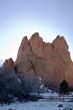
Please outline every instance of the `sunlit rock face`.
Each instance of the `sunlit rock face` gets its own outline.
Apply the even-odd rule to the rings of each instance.
[[[70,54],[68,50],[68,46],[66,41],[63,36],[60,36],[58,35],[55,40],[54,39],[52,43],[45,43],[42,38],[41,36],[40,38],[39,32],[38,34],[37,32],[33,34],[29,40],[28,39],[26,36],[23,38],[20,46],[18,52],[17,58],[15,62],[15,66],[17,73],[23,73],[25,75],[26,72],[30,77],[31,74],[31,78],[33,74],[35,74],[42,78],[43,82],[46,84],[52,83],[53,84],[56,86],[58,86],[61,81],[65,79],[66,80],[67,80],[70,86],[73,86],[73,62],[71,61]]]

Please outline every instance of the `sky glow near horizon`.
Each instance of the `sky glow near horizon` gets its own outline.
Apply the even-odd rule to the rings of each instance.
[[[5,59],[7,59],[11,57],[15,60],[17,55],[18,49],[20,45],[22,39],[25,35],[29,37],[28,38],[35,32],[39,32],[40,36],[42,37],[45,42],[52,42],[56,37],[58,35],[64,36],[69,46],[69,52],[70,50],[72,61],[73,59],[73,5],[73,0],[29,0],[4,0],[0,1],[0,58],[4,60]]]

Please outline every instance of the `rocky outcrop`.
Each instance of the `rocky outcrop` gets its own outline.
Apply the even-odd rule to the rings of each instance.
[[[8,60],[7,58],[3,64],[3,69],[7,71],[10,71],[14,69],[14,62],[12,58],[9,58]]]
[[[34,73],[35,74],[40,77],[41,77],[44,83],[46,84],[50,84],[50,83],[55,85],[58,86],[61,81],[65,79],[66,80],[68,81],[70,86],[73,86],[73,62],[71,61],[70,54],[68,50],[68,46],[66,41],[63,36],[60,36],[58,35],[55,40],[54,39],[52,43],[45,43],[41,37],[40,38],[39,32],[38,34],[37,32],[33,34],[29,40],[28,39],[25,35],[25,37],[23,39],[19,48],[17,58],[15,62],[15,67],[17,71],[17,73],[23,73],[25,75],[26,72],[29,76],[29,78],[31,73],[31,77]]]

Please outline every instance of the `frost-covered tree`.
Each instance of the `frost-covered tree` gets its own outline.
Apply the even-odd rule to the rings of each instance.
[[[36,75],[32,76],[31,76],[27,74],[23,75],[20,75],[20,78],[22,86],[23,89],[25,94],[27,95],[33,93],[38,93],[38,92],[40,88],[41,83],[39,79]]]

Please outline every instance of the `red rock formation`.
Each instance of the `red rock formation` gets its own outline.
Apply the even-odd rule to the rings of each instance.
[[[29,76],[35,74],[36,74],[42,78],[44,83],[50,83],[48,82],[55,84],[55,85],[59,85],[60,82],[64,79],[68,81],[71,86],[73,86],[73,62],[71,61],[70,54],[68,50],[68,46],[63,36],[62,37],[58,36],[56,38],[52,43],[47,43],[43,42],[43,40],[39,35],[39,33],[34,33],[30,39],[28,41],[27,37],[24,37],[19,48],[17,58],[15,62],[15,68],[17,68],[17,72],[22,73],[25,75],[25,73],[29,74]]]
[[[13,69],[14,69],[14,62],[11,57],[10,59],[9,57],[8,61],[7,58],[3,64],[3,67],[4,69],[9,71]]]

